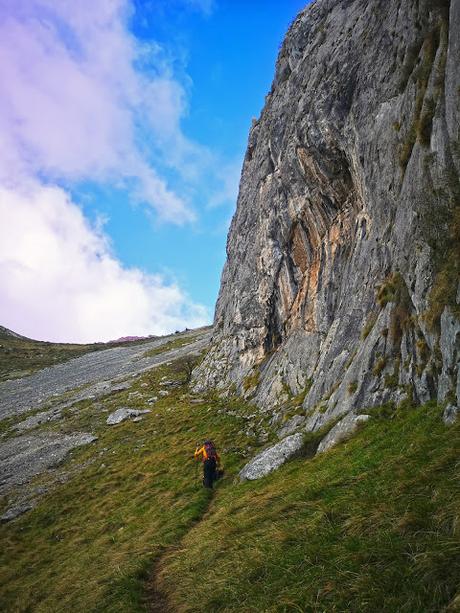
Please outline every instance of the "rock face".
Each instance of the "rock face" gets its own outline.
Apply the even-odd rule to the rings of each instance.
[[[263,451],[258,455],[242,469],[239,476],[241,481],[252,480],[258,479],[272,472],[278,468],[288,460],[299,453],[303,445],[303,436],[300,432],[284,439],[275,445]]]
[[[9,439],[4,442],[0,443],[0,495],[8,493],[12,487],[26,483],[33,477],[41,473],[45,470],[56,466],[63,461],[68,452],[77,447],[97,441],[97,437],[89,433],[76,433],[65,435],[47,432],[48,433],[29,434]]]
[[[326,422],[353,409],[406,399],[416,403],[438,397],[442,401],[459,395],[459,312],[460,144],[459,140],[460,0],[426,0],[317,0],[299,14],[287,33],[277,61],[275,78],[259,120],[253,122],[242,172],[237,208],[228,236],[227,255],[216,311],[211,349],[194,375],[196,392],[211,386],[240,392],[268,411],[301,394],[308,430],[316,430]]]

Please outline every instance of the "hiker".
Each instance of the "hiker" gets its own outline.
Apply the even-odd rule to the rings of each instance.
[[[212,489],[214,481],[218,479],[222,475],[223,471],[218,471],[218,465],[220,462],[220,457],[213,442],[209,440],[206,440],[201,448],[196,448],[194,455],[194,459],[198,461],[201,460],[203,463],[203,483],[204,487]]]

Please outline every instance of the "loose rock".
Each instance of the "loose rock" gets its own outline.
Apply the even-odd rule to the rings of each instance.
[[[263,451],[252,460],[240,471],[239,476],[241,481],[258,479],[270,473],[278,468],[288,460],[299,453],[303,445],[303,435],[299,433],[288,437],[275,445]]]
[[[458,418],[459,410],[457,406],[450,404],[445,408],[443,415],[443,420],[445,425],[450,426],[454,424]]]
[[[146,413],[150,413],[150,410],[147,409],[143,410],[132,409],[124,407],[121,407],[114,412],[110,414],[106,421],[107,425],[115,425],[130,418],[135,418],[141,415]]]

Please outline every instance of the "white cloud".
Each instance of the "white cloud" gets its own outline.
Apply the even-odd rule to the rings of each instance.
[[[209,314],[202,306],[192,303],[175,283],[168,283],[159,275],[147,275],[138,269],[123,267],[111,252],[109,242],[100,229],[91,227],[83,216],[81,211],[61,188],[29,184],[27,190],[22,191],[0,188],[0,216],[4,220],[0,227],[0,277],[2,285],[2,300],[0,306],[0,322],[14,330],[33,337],[40,331],[41,338],[58,341],[85,342],[114,339],[126,335],[159,334],[187,327],[196,327],[209,322]]]
[[[122,0],[81,0],[75,3],[51,0],[17,1],[8,10],[0,8],[0,79],[5,86],[0,99],[0,128],[2,144],[0,151],[0,180],[9,180],[27,175],[45,174],[49,178],[76,182],[89,179],[104,182],[111,182],[125,178],[137,182],[136,195],[154,208],[161,219],[180,224],[193,220],[195,216],[190,203],[174,192],[148,158],[148,152],[139,146],[139,131],[151,131],[156,138],[155,147],[164,155],[171,143],[180,144],[177,151],[192,150],[194,156],[200,156],[200,149],[187,140],[180,129],[180,119],[186,109],[184,88],[172,75],[169,65],[159,45],[141,45],[130,33],[127,27],[130,5]],[[181,172],[182,167],[176,153],[176,171]]]

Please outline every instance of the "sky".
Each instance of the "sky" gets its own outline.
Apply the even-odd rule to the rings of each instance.
[[[225,256],[226,235],[235,208],[241,167],[252,117],[258,117],[273,78],[276,55],[288,26],[307,0],[78,0],[0,0],[0,79],[3,86],[0,107],[0,324],[35,339],[65,342],[106,341],[128,335],[162,334],[211,323]]]

